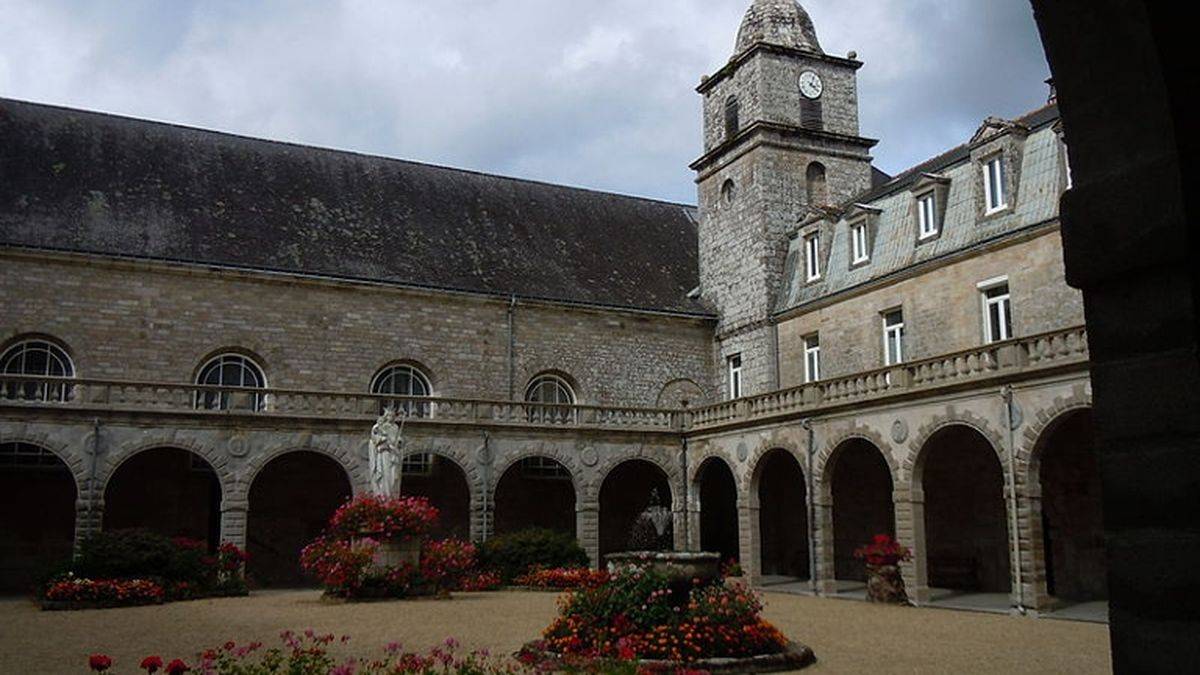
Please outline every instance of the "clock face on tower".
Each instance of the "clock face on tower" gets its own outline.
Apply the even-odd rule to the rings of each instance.
[[[799,87],[802,94],[807,98],[812,99],[816,99],[820,97],[823,91],[823,83],[819,75],[815,72],[810,70],[802,73],[799,77]]]

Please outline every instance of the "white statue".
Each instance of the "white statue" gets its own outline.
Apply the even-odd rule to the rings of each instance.
[[[401,464],[402,436],[401,426],[396,423],[396,412],[389,407],[384,410],[372,429],[369,445],[370,455],[370,473],[372,492],[385,497],[398,497],[400,488],[399,481]]]

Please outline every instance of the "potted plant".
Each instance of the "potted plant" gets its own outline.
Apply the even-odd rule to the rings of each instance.
[[[909,604],[904,583],[898,564],[911,559],[911,552],[888,534],[879,534],[874,536],[872,542],[854,550],[854,557],[865,561],[867,576],[867,596],[869,601],[890,604]]]

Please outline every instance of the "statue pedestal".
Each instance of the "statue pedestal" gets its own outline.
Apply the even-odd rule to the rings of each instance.
[[[395,567],[407,564],[415,568],[419,567],[421,547],[421,540],[413,538],[400,540],[380,540],[370,535],[363,535],[364,538],[374,539],[379,543],[371,564],[376,568],[386,568]]]

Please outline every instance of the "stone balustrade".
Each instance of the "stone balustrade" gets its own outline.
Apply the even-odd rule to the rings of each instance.
[[[477,424],[509,426],[671,432],[712,429],[813,413],[824,409],[961,386],[982,386],[989,378],[1034,376],[1054,368],[1086,364],[1088,357],[1086,329],[1074,327],[866,372],[858,373],[688,410],[531,403],[516,401],[393,396],[365,393],[242,388],[208,385],[10,375],[0,375],[0,407],[48,407],[101,411],[221,416],[238,415],[368,421],[389,406],[407,413],[409,424]]]

